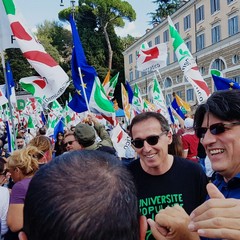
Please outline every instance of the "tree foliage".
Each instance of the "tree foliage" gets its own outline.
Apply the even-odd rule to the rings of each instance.
[[[165,19],[168,17],[166,16],[173,14],[180,6],[183,1],[181,0],[154,0],[153,3],[157,4],[157,8],[155,11],[157,12],[152,12],[148,14],[152,17],[151,23],[156,23],[156,22],[160,23],[161,22]]]

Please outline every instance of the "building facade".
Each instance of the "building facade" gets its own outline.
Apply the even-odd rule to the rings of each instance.
[[[211,69],[218,69],[223,73],[223,77],[235,80],[236,82],[240,83],[240,0],[190,0],[174,13],[171,18],[176,28],[186,44],[196,61],[200,71],[211,92],[215,91],[215,87],[210,72]],[[156,75],[165,97],[168,106],[173,99],[172,93],[175,92],[183,99],[188,102],[193,106],[197,104],[195,94],[192,86],[185,79],[173,50],[171,38],[169,32],[169,27],[167,19],[159,24],[155,24],[151,29],[147,29],[145,35],[140,38],[127,49],[123,52],[124,58],[125,77],[132,87],[137,83],[141,90],[142,97],[151,100],[151,91],[154,75]],[[166,42],[168,46],[168,53],[167,66],[161,69],[157,72],[138,72],[136,64],[137,55],[142,42],[147,42],[150,47],[160,43]]]

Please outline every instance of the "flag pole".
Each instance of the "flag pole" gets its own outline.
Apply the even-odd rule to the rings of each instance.
[[[13,117],[12,106],[10,98],[10,92],[9,88],[8,81],[6,73],[5,59],[4,56],[3,51],[1,51],[1,59],[3,70],[5,82],[5,84],[7,92],[8,105],[9,105],[10,118],[12,126],[14,141],[15,149],[13,150],[17,149],[16,140],[16,133]],[[10,141],[10,139],[7,140]]]

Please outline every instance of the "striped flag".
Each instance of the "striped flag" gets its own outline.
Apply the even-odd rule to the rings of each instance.
[[[210,90],[207,85],[200,73],[197,65],[194,58],[193,57],[183,40],[174,26],[174,25],[170,17],[168,15],[168,21],[169,25],[170,33],[172,40],[173,47],[182,71],[184,72],[184,75],[187,81],[193,86],[197,99],[198,103],[202,103],[203,102],[208,98],[210,94]]]
[[[23,78],[19,81],[23,89],[38,97],[42,97],[44,105],[46,105],[61,96],[69,84],[68,81],[69,80],[68,76],[64,71],[58,64],[44,49],[42,45],[38,42],[36,38],[23,23],[19,15],[16,10],[13,0],[2,0],[10,23],[11,29],[20,48],[23,53],[23,55],[28,61],[34,69],[38,72],[40,76]]]

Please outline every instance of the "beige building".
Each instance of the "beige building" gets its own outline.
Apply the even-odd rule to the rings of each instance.
[[[240,83],[240,0],[190,0],[185,4],[171,16],[172,21],[198,64],[199,69],[211,92],[215,91],[214,83],[211,77],[210,70],[215,69],[221,70],[224,77],[232,79]],[[164,93],[167,105],[173,100],[172,93],[176,92],[180,97],[188,102],[192,105],[196,105],[196,97],[192,86],[185,79],[177,60],[173,50],[172,43],[169,33],[168,21],[164,20],[162,23],[154,25],[151,29],[147,29],[145,35],[140,38],[123,53],[124,57],[125,78],[130,84],[133,89],[135,82],[141,89],[142,97],[151,100],[150,90],[152,86],[152,82],[153,77],[156,72],[141,72],[137,71],[136,61],[138,52],[142,43],[147,42],[150,47],[160,43],[166,42],[168,45],[168,55],[167,66],[159,70],[157,77]]]

